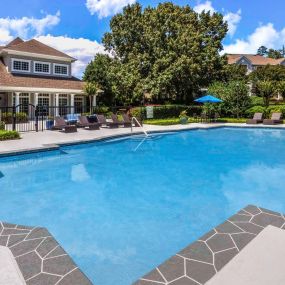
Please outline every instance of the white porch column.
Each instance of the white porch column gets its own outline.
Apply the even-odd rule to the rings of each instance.
[[[20,92],[16,92],[15,95],[15,106],[18,106],[20,103]],[[19,106],[16,110],[16,112],[19,112]]]
[[[55,94],[55,106],[56,108],[55,112],[55,116],[59,116],[59,94]]]
[[[93,107],[96,107],[97,105],[97,95],[93,95],[93,104],[92,102]]]
[[[38,97],[39,93],[34,93],[34,105],[37,106],[38,104]]]
[[[74,115],[74,109],[75,111],[74,106],[74,100],[75,94],[70,94],[70,102],[71,110],[70,110],[72,115],[73,113]]]

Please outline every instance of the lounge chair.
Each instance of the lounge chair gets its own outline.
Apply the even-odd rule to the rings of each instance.
[[[52,128],[52,130],[63,130],[67,133],[70,133],[77,132],[77,128],[76,125],[69,125],[65,122],[64,118],[60,117],[55,117],[55,124]]]
[[[126,123],[130,125],[131,127],[132,123],[131,120],[128,114],[125,113],[123,114],[122,115],[124,123]]]
[[[263,114],[261,113],[255,113],[252,119],[247,120],[246,123],[247,124],[255,124],[262,123],[263,121]]]
[[[273,113],[271,117],[271,119],[267,119],[263,120],[263,124],[268,125],[282,124],[283,122],[283,120],[281,120],[282,114],[280,113]]]
[[[131,127],[131,123],[129,119],[128,117],[128,121],[125,121],[124,117],[123,120],[124,121],[121,121],[119,120],[117,115],[116,114],[112,114],[111,117],[114,123],[116,123],[120,125],[122,125],[126,128],[127,127]]]
[[[76,124],[79,119],[80,115],[81,114],[67,114],[66,117],[66,121],[71,124]]]
[[[79,119],[79,121],[77,125],[80,127],[82,127],[88,130],[99,130],[100,128],[100,124],[98,123],[90,123],[87,118],[86,116],[80,116]]]
[[[118,128],[120,124],[113,122],[107,122],[107,121],[104,115],[96,115],[98,122],[100,126],[105,126],[111,128]]]

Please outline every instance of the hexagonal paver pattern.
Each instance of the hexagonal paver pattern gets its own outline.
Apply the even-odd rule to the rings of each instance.
[[[280,228],[285,229],[285,220],[284,215],[268,210],[254,206],[249,205],[220,225],[215,228],[195,242],[184,249],[154,270],[133,284],[136,285],[150,285],[155,284],[174,285],[187,285],[204,284],[218,272],[268,225],[272,225]]]
[[[23,226],[0,222],[0,245],[8,247],[11,251],[18,265],[27,284],[28,285],[93,285],[90,281],[82,272],[57,242],[45,228]]]

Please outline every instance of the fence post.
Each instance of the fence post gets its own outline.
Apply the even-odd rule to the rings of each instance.
[[[37,133],[38,131],[38,121],[39,117],[38,119],[39,115],[39,109],[37,104],[35,111],[35,128]]]
[[[16,129],[16,106],[14,105],[12,109],[12,130],[15,131]]]

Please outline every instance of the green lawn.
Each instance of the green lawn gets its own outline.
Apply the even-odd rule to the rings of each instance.
[[[146,124],[155,125],[159,125],[163,126],[168,125],[175,125],[180,124],[179,118],[168,118],[164,119],[154,119],[144,120],[145,125]],[[218,122],[237,123],[245,123],[247,119],[245,118],[238,118],[240,119],[234,118],[222,118],[218,119]],[[189,118],[189,123],[192,123],[197,122],[193,119],[195,118]]]

